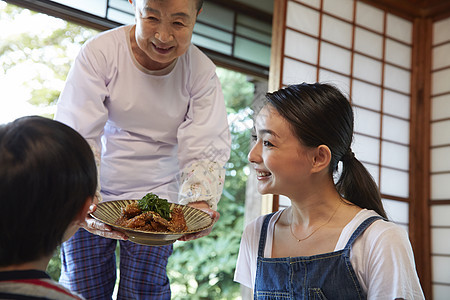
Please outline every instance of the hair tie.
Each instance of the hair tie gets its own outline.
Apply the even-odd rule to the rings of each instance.
[[[350,149],[342,156],[341,160],[342,162],[346,162],[354,159],[355,157],[355,156],[352,150]]]

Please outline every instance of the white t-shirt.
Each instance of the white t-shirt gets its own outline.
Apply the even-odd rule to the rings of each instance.
[[[83,46],[70,71],[64,88],[58,101],[55,119],[70,126],[79,132],[101,156],[100,173],[103,200],[138,199],[150,191],[159,195],[164,194],[173,202],[178,202],[172,195],[177,195],[179,187],[184,184],[186,197],[195,196],[199,200],[203,196],[215,199],[210,204],[214,207],[222,192],[224,173],[224,166],[230,155],[230,136],[224,99],[215,66],[209,58],[193,45],[169,67],[163,70],[151,71],[144,68],[137,62],[132,52],[129,37],[131,26],[123,26],[102,33],[91,39]]]
[[[368,299],[393,299],[397,298],[410,299],[425,299],[417,275],[413,253],[407,233],[403,228],[392,222],[386,222],[382,220],[377,220],[365,230],[353,244],[350,256],[350,260],[362,288],[367,295]],[[258,245],[264,216],[261,216],[246,226],[242,238],[235,273],[234,280],[250,288],[254,287],[256,274]],[[376,212],[369,210],[363,209],[344,227],[335,248],[335,251],[342,250],[345,246],[353,233],[362,222],[371,216],[377,216]],[[271,258],[274,226],[283,211],[277,211],[268,224],[266,244],[264,251],[264,257]]]

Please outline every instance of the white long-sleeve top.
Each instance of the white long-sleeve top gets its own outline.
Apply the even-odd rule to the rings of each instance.
[[[222,192],[224,177],[224,165],[230,156],[230,137],[225,106],[219,80],[215,72],[215,65],[195,46],[191,45],[186,53],[177,59],[175,63],[163,70],[151,71],[144,68],[138,63],[132,53],[129,38],[130,26],[123,26],[100,34],[86,43],[82,48],[71,69],[57,104],[55,119],[69,125],[84,136],[100,157],[100,181],[103,200],[138,199],[150,192],[166,197],[172,202],[186,203],[192,201],[207,200],[214,209]],[[181,201],[176,198],[180,189]]]

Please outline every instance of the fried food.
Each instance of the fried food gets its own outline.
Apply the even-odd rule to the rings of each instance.
[[[153,211],[144,211],[139,207],[138,203],[132,203],[123,208],[120,216],[116,222],[117,225],[129,228],[141,230],[161,232],[182,232],[188,230],[182,209],[178,207],[171,210],[170,215],[170,219],[168,220],[162,217],[157,213]]]

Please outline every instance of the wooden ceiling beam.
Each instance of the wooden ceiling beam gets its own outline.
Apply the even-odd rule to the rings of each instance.
[[[391,12],[407,17],[418,18],[424,17],[431,18],[436,20],[450,16],[450,0],[361,0],[374,6],[386,9]]]

